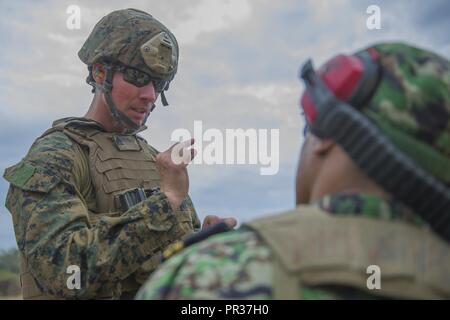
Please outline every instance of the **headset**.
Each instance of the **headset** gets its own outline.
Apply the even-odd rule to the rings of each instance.
[[[371,178],[397,199],[411,208],[425,220],[435,232],[447,241],[450,241],[450,190],[446,185],[424,170],[402,152],[365,116],[359,111],[371,98],[376,90],[381,78],[383,70],[379,62],[379,54],[373,47],[354,55],[339,55],[333,58],[315,73],[311,59],[307,61],[301,69],[299,76],[304,81],[306,88],[301,99],[301,106],[304,111],[307,123],[312,133],[320,138],[330,138],[336,141],[349,155],[358,166]]]

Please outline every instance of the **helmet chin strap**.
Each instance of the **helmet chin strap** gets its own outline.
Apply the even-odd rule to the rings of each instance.
[[[143,130],[146,128],[145,123],[150,113],[154,108],[154,104],[152,107],[147,113],[145,117],[142,125],[139,125],[134,122],[127,116],[117,108],[113,101],[111,92],[113,87],[112,83],[113,73],[113,66],[108,64],[105,67],[105,79],[102,85],[94,82],[95,87],[102,91],[103,91],[108,109],[114,120],[115,120],[121,125],[126,126],[126,134],[133,134]]]
[[[165,96],[164,92],[166,89],[164,89],[161,93],[161,101],[163,105],[163,106],[167,106],[169,105]],[[167,86],[165,87],[167,88]]]
[[[153,103],[151,107],[147,113],[142,124],[140,128],[143,128],[141,129],[142,131],[144,127],[146,128],[145,124],[146,124],[148,118],[151,112],[155,109],[156,105]]]

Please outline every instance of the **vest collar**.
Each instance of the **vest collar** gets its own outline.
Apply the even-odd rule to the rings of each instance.
[[[66,122],[77,123],[97,129],[103,132],[107,132],[106,131],[102,125],[98,122],[94,120],[83,117],[65,117],[67,118],[62,118],[54,121],[52,125],[54,127],[61,123]],[[147,129],[147,126],[143,125],[138,129],[130,135],[134,135]]]
[[[338,193],[327,195],[320,199],[313,204],[323,210],[336,215],[349,215],[370,217],[371,218],[385,220],[398,220],[411,223],[417,225],[424,225],[423,220],[410,209],[398,201],[392,198],[386,199],[377,195],[365,193]]]

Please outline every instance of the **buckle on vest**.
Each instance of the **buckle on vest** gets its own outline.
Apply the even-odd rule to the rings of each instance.
[[[143,201],[159,190],[159,187],[154,188],[146,190],[141,187],[136,188],[128,189],[121,193],[116,195],[114,200],[117,208],[124,211],[128,211],[133,206]]]
[[[137,188],[129,189],[128,189],[117,195],[115,197],[116,206],[125,212],[135,205],[141,202],[147,198],[145,191],[142,187]]]

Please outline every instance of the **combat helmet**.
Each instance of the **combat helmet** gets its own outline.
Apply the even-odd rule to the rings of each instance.
[[[117,70],[123,72],[125,80],[137,86],[143,86],[152,81],[157,92],[161,94],[161,100],[164,106],[168,105],[164,92],[167,90],[177,71],[179,55],[179,48],[175,36],[161,23],[148,13],[135,9],[125,9],[112,12],[104,17],[97,23],[82,47],[78,53],[79,58],[88,66],[90,75],[86,81],[95,88],[103,91],[109,110],[116,121],[129,127],[134,131],[139,130],[140,126],[136,124],[116,107],[111,96],[113,72]],[[93,63],[101,63],[105,65],[106,74],[104,83],[100,85],[95,82],[92,77],[92,67]],[[153,105],[150,111],[154,109]]]
[[[381,43],[359,51],[352,55],[338,55],[327,62],[316,73],[310,59],[302,67],[300,77],[305,81],[306,89],[301,101],[308,125],[313,133],[320,138],[333,138],[366,174],[396,198],[410,207],[442,237],[450,242],[450,61],[428,50],[401,43]]]

